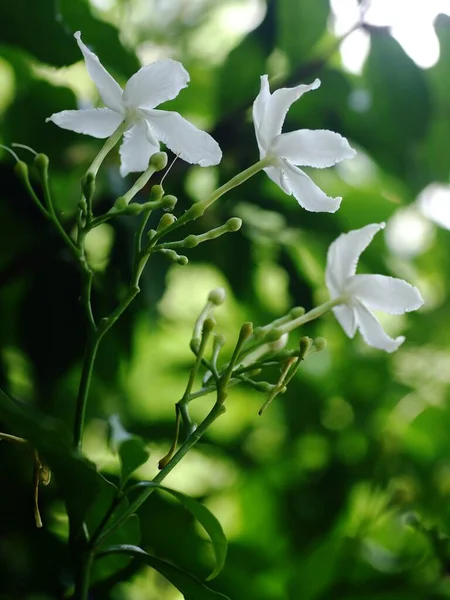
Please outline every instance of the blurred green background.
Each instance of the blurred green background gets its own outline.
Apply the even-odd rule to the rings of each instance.
[[[108,415],[118,412],[127,428],[146,439],[153,455],[138,477],[151,478],[170,444],[174,426],[174,404],[182,394],[192,360],[188,345],[193,324],[211,288],[224,286],[228,302],[217,311],[218,328],[232,344],[243,320],[262,325],[300,304],[308,309],[327,299],[323,276],[327,247],[340,232],[385,220],[388,226],[363,255],[359,270],[402,277],[419,287],[427,303],[419,313],[382,320],[389,333],[406,335],[406,342],[393,356],[367,347],[360,338],[348,340],[331,314],[305,327],[300,334],[327,338],[327,350],[307,359],[287,391],[259,418],[256,412],[265,398],[243,388],[233,388],[226,413],[166,482],[204,502],[220,520],[231,543],[226,568],[212,585],[235,600],[405,600],[450,598],[450,409],[450,318],[448,301],[450,250],[450,15],[449,0],[408,2],[328,0],[12,0],[0,2],[0,143],[23,143],[50,156],[52,187],[68,230],[73,226],[81,176],[101,145],[101,141],[64,131],[44,121],[52,112],[95,104],[99,101],[72,35],[76,30],[122,84],[141,65],[166,56],[182,61],[192,77],[189,87],[167,105],[214,135],[225,155],[219,168],[200,169],[177,161],[164,183],[166,191],[178,195],[177,215],[258,158],[249,109],[259,89],[259,76],[268,72],[273,86],[288,86],[321,78],[322,86],[291,107],[284,129],[330,129],[345,135],[360,154],[334,169],[312,172],[313,179],[330,195],[345,197],[336,215],[306,213],[262,173],[219,201],[190,230],[198,234],[236,215],[244,219],[244,229],[189,251],[189,265],[180,268],[155,255],[145,272],[140,296],[102,344],[90,400],[85,450],[107,476],[117,476],[117,458],[106,449]],[[79,301],[80,275],[57,234],[41,217],[14,176],[12,156],[2,150],[0,198],[0,385],[10,393],[71,425],[86,329]],[[56,483],[41,491],[44,529],[34,528],[30,457],[21,447],[3,442],[0,446],[0,598],[38,600],[60,599],[70,578],[66,546],[67,524]],[[142,547],[203,577],[211,565],[211,552],[201,530],[180,506],[154,494],[141,509]],[[90,258],[96,270],[94,305],[98,315],[111,311],[127,284],[136,221],[130,216],[98,228],[89,239]],[[133,563],[113,577],[94,584],[91,599],[178,600],[181,595],[156,573]],[[97,184],[96,211],[105,211],[134,181],[119,178],[117,153],[111,154]],[[206,397],[192,407],[197,420],[206,413],[214,399]],[[33,156],[18,148],[24,161]]]

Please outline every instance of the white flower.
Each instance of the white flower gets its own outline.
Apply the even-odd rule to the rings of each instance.
[[[358,328],[367,343],[376,348],[391,352],[395,351],[406,339],[402,336],[392,339],[387,335],[371,309],[383,311],[392,314],[401,314],[420,308],[423,304],[423,300],[418,289],[401,279],[380,275],[355,275],[357,264],[359,257],[372,240],[375,234],[385,227],[384,223],[372,224],[339,236],[330,246],[328,252],[326,272],[326,283],[332,299],[342,298],[342,304],[332,309],[337,319],[348,336],[352,338]]]
[[[189,75],[180,62],[169,59],[160,60],[142,68],[129,79],[123,91],[119,85],[101,64],[97,56],[88,49],[81,39],[81,34],[77,31],[75,38],[84,57],[87,70],[97,88],[106,108],[80,110],[67,110],[53,114],[47,121],[51,120],[60,127],[99,138],[108,138],[124,120],[128,125],[120,151],[121,159],[120,175],[124,176],[131,172],[141,172],[147,169],[150,156],[160,151],[160,140],[172,151],[188,162],[206,166],[214,165],[220,162],[222,154],[217,142],[205,132],[199,130],[177,113],[153,109],[161,103],[174,98],[189,83]]]
[[[317,78],[311,85],[302,85],[292,88],[282,88],[270,93],[267,75],[262,75],[260,91],[253,105],[253,118],[258,146],[260,151],[260,158],[273,157],[273,165],[264,169],[269,177],[287,193],[294,196],[302,207],[312,212],[335,212],[339,207],[342,198],[330,198],[301,170],[295,165],[308,166],[319,168],[329,167],[345,159],[354,157],[356,153],[349,145],[347,140],[338,134],[327,130],[300,130],[287,133],[280,133],[287,113],[291,105],[305,93],[318,88],[321,84]]]

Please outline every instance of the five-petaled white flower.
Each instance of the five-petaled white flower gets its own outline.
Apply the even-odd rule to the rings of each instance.
[[[53,114],[48,118],[60,127],[99,138],[109,137],[125,121],[128,126],[124,134],[124,140],[120,149],[121,161],[120,173],[124,176],[131,172],[140,172],[147,169],[150,156],[159,151],[161,142],[187,162],[207,166],[219,164],[222,154],[217,142],[207,133],[199,130],[177,113],[153,109],[158,105],[177,96],[189,81],[189,75],[180,62],[169,59],[159,60],[140,69],[127,81],[124,91],[101,64],[97,56],[88,49],[81,39],[81,34],[77,31],[75,38],[84,57],[87,70],[97,88],[106,108],[78,110],[67,110]]]
[[[318,212],[335,212],[339,207],[342,198],[330,198],[302,171],[296,165],[324,168],[329,167],[345,159],[354,157],[356,153],[345,138],[338,134],[327,130],[299,130],[287,133],[280,133],[289,107],[306,92],[317,89],[320,85],[318,78],[311,85],[302,85],[292,88],[282,88],[270,93],[267,75],[262,75],[260,91],[253,105],[253,120],[261,159],[273,157],[272,165],[264,169],[270,178],[287,193],[294,196],[302,207],[309,211]]]
[[[328,252],[326,272],[326,283],[332,299],[341,298],[342,304],[332,309],[337,319],[348,336],[352,338],[358,328],[367,343],[376,348],[391,352],[395,351],[406,339],[402,336],[392,339],[387,335],[371,309],[383,311],[392,314],[402,314],[419,308],[424,304],[419,290],[401,279],[380,275],[355,275],[358,258],[372,240],[375,234],[385,227],[384,223],[372,224],[339,236],[330,246]]]

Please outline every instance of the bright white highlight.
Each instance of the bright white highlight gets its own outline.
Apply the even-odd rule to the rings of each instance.
[[[450,229],[450,185],[447,185],[439,183],[432,183],[425,188],[418,196],[417,201],[422,214],[432,221],[444,228]]]
[[[433,25],[435,19],[439,13],[450,15],[450,3],[446,0],[372,0],[362,4],[367,7],[363,14],[364,23],[377,26],[387,26],[391,28],[391,33],[403,47],[406,53],[422,68],[430,68],[438,61],[440,52],[438,40]],[[360,73],[368,51],[368,38],[352,32],[341,46],[341,54],[344,67],[352,73]],[[361,20],[361,10],[356,0],[331,0],[331,5],[334,16],[333,29],[336,35],[340,36],[346,33]]]
[[[412,205],[398,210],[389,221],[386,228],[385,235],[386,243],[392,252],[403,258],[412,258],[422,253],[429,248],[433,240],[434,234],[434,227],[420,212],[416,206]]]

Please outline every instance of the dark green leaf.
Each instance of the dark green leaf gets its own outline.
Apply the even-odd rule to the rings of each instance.
[[[126,76],[131,76],[140,66],[135,54],[124,48],[120,42],[117,29],[110,24],[100,21],[93,17],[87,0],[78,0],[74,2],[70,0],[39,0],[39,2],[29,2],[25,0],[17,0],[17,2],[0,2],[0,37],[4,42],[21,47],[41,61],[56,66],[64,66],[83,59],[73,36],[74,31],[81,30],[85,44],[95,43],[94,51],[100,55],[100,59],[105,66]]]
[[[284,51],[292,62],[292,67],[294,68],[301,64],[314,45],[320,38],[326,29],[329,12],[329,0],[277,0],[276,5],[277,31],[278,29],[277,42],[277,47]]]
[[[208,587],[202,582],[193,576],[177,567],[167,562],[150,555],[137,546],[127,545],[110,546],[102,555],[117,554],[126,554],[140,560],[160,573],[173,584],[176,588],[182,592],[186,600],[217,600],[218,598],[227,599],[227,596],[213,590]]]
[[[177,499],[198,521],[203,527],[209,536],[213,546],[216,561],[216,565],[214,571],[207,579],[209,580],[217,576],[223,568],[225,562],[227,551],[227,540],[220,523],[210,511],[196,500],[178,491],[164,487],[156,483],[150,482],[141,482],[130,488],[133,490],[144,488],[154,487],[171,495]]]
[[[150,454],[145,443],[142,439],[135,436],[126,431],[123,426],[118,415],[112,415],[109,420],[110,432],[110,441],[112,449],[119,454],[121,465],[121,483],[122,488],[136,469],[147,462]]]

